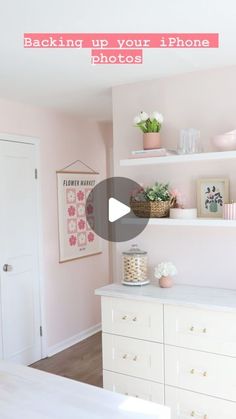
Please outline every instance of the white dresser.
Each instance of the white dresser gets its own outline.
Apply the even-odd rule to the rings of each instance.
[[[141,287],[130,287],[117,284],[112,284],[96,290],[96,294],[102,296],[103,365],[104,388],[117,392],[168,405],[172,410],[172,419],[236,419],[236,291],[186,286],[176,286],[171,289],[162,289],[154,285],[149,285]]]

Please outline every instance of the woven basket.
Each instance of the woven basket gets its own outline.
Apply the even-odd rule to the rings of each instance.
[[[171,198],[173,199],[169,201],[154,201],[140,202],[132,200],[131,199],[130,205],[133,212],[137,217],[146,218],[158,218],[169,217],[170,208],[174,207],[176,202],[175,198]]]

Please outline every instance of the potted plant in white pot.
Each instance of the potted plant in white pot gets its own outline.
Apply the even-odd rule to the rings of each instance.
[[[159,283],[160,287],[165,288],[169,288],[173,286],[173,281],[172,277],[177,274],[177,270],[174,264],[170,262],[162,262],[156,267],[155,268],[155,274],[154,274],[157,279],[159,279]]]
[[[160,132],[162,124],[164,119],[162,114],[156,111],[149,115],[146,112],[142,111],[139,115],[135,116],[134,121],[134,125],[140,129],[143,133],[143,147],[145,150],[156,149],[161,147],[161,143]]]

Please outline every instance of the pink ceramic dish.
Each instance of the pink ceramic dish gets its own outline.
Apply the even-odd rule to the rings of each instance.
[[[215,136],[212,140],[212,144],[220,151],[229,151],[236,150],[236,131],[231,131],[233,132],[223,134]]]

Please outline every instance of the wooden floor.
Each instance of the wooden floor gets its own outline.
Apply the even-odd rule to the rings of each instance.
[[[91,337],[51,357],[39,361],[31,365],[31,367],[76,380],[100,387],[102,387],[102,360],[101,337],[101,333],[97,333]]]

